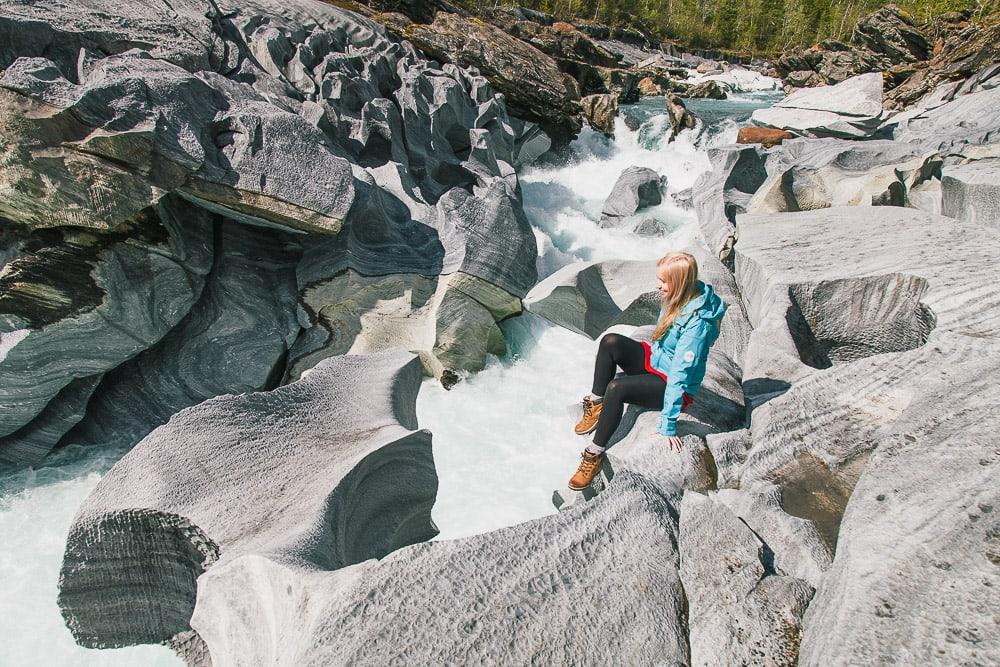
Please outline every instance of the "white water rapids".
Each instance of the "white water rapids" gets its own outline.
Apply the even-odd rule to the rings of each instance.
[[[509,343],[508,354],[446,392],[435,381],[426,381],[416,404],[421,427],[431,429],[440,488],[432,514],[444,540],[479,533],[553,513],[552,490],[565,487],[586,441],[574,435],[567,408],[589,390],[596,342],[527,314],[502,323]],[[704,121],[699,130],[685,132],[672,144],[659,141],[665,127],[662,98],[649,98],[624,110],[643,123],[634,133],[619,118],[614,142],[587,129],[560,160],[528,168],[521,176],[525,209],[537,235],[540,279],[569,263],[580,260],[653,259],[666,253],[678,239],[693,232],[693,214],[675,204],[672,194],[690,187],[707,166],[706,147],[734,141],[739,121],[777,99],[774,94],[744,92],[728,101],[691,101],[687,106]],[[55,454],[39,469],[8,473],[0,478],[0,666],[53,665],[177,665],[180,661],[165,647],[149,646],[110,650],[83,649],[74,643],[56,604],[58,574],[69,526],[79,505],[123,452],[108,449],[84,451],[70,447]],[[627,232],[598,228],[600,209],[621,170],[632,165],[648,166],[667,177],[668,195],[662,205],[644,212],[644,217],[658,219],[671,234],[654,240]]]

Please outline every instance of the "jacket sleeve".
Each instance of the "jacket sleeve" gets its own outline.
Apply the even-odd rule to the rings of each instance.
[[[658,430],[660,434],[670,436],[676,435],[676,423],[683,406],[683,396],[692,386],[692,370],[700,366],[704,367],[710,346],[714,325],[695,316],[686,324],[679,337],[671,363],[666,385]]]

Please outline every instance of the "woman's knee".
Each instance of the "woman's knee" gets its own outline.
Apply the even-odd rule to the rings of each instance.
[[[604,396],[605,400],[622,401],[626,390],[626,385],[621,379],[613,379],[608,384]]]
[[[619,334],[613,333],[608,333],[603,336],[600,342],[600,347],[607,349],[613,349],[621,346],[621,339],[624,337]]]

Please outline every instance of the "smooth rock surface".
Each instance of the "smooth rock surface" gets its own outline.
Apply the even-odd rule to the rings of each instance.
[[[382,559],[331,572],[300,567],[253,555],[241,557],[214,568],[199,581],[199,597],[192,623],[211,649],[213,664],[382,664],[402,660],[426,664],[470,663],[563,664],[579,662],[645,664],[688,664],[687,636],[683,618],[683,592],[677,572],[676,525],[672,507],[661,492],[642,476],[623,470],[595,500],[540,519],[465,539],[429,542],[401,549]]]
[[[602,208],[601,226],[614,226],[623,218],[633,215],[639,210],[660,204],[666,180],[655,171],[646,167],[634,166],[627,168],[620,174]]]
[[[805,623],[802,664],[857,664],[903,658],[907,662],[971,662],[996,653],[998,637],[993,617],[996,606],[995,527],[995,486],[985,481],[1000,465],[992,435],[1000,425],[990,405],[1000,399],[994,378],[1000,365],[995,339],[1000,326],[1000,289],[993,278],[1000,237],[995,228],[901,208],[883,207],[869,209],[839,208],[738,218],[737,275],[754,329],[743,366],[747,393],[771,391],[762,404],[752,396],[752,445],[738,474],[740,489],[766,482],[781,488],[781,508],[790,515],[813,521],[823,542],[838,555],[823,577]]]
[[[758,125],[816,137],[866,138],[875,133],[883,119],[882,100],[882,74],[875,72],[854,77],[832,86],[804,89],[794,93],[772,107],[753,111],[752,121]]]
[[[959,152],[967,145],[994,143],[1000,140],[1000,87],[960,96],[951,101],[925,109],[918,109],[891,117],[885,122],[884,127],[890,130],[895,141],[917,143],[946,154]],[[955,119],[962,119],[959,124]]]
[[[95,647],[164,642],[189,631],[189,620],[194,607],[196,578],[211,566],[251,553],[288,564],[332,570],[382,556],[402,546],[428,539],[437,532],[429,518],[437,487],[429,432],[416,430],[415,400],[420,384],[420,368],[415,356],[397,350],[377,355],[341,356],[323,361],[298,382],[267,392],[213,398],[179,413],[136,446],[112,468],[81,507],[70,530],[59,581],[59,607],[78,644]]]
[[[814,589],[801,579],[775,574],[767,547],[752,530],[725,506],[704,495],[688,491],[680,505],[680,529],[681,575],[688,603],[688,618],[691,646],[691,664],[701,666],[744,664],[797,665],[802,619]]]

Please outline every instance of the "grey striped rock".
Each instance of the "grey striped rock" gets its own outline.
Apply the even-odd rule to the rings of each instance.
[[[769,380],[784,387],[754,409],[751,423],[752,445],[738,474],[741,489],[765,482],[779,486],[783,511],[813,521],[824,542],[837,553],[832,567],[822,578],[805,623],[801,664],[855,664],[893,659],[944,664],[979,661],[997,652],[997,570],[991,559],[996,552],[995,486],[988,481],[1000,466],[993,435],[1000,426],[993,406],[1000,398],[994,379],[1000,367],[995,335],[1000,328],[1000,289],[993,278],[1000,237],[995,228],[907,209],[883,207],[866,209],[848,208],[738,218],[737,275],[754,329],[746,356],[744,382]]]
[[[87,417],[66,436],[66,444],[130,447],[178,411],[221,394],[250,392],[274,388],[284,375],[287,354],[300,329],[296,316],[295,263],[299,254],[294,241],[278,232],[217,219],[214,244],[216,259],[201,295],[186,317],[157,344],[106,374],[87,408]]]
[[[104,373],[156,343],[185,316],[199,296],[212,260],[211,221],[204,211],[173,198],[147,210],[124,233],[98,234],[72,229],[51,231],[28,242],[24,250],[4,268],[0,310],[0,435],[9,436],[43,412],[47,404],[74,380]]]
[[[288,375],[295,379],[320,360],[339,354],[375,352],[393,347],[401,347],[419,354],[426,372],[441,379],[459,370],[480,370],[489,355],[503,355],[507,345],[497,323],[503,319],[521,312],[520,300],[490,283],[463,272],[431,277],[414,274],[393,274],[371,278],[349,270],[330,279],[306,285],[301,294],[301,303],[310,326],[290,349]]]
[[[538,520],[463,539],[428,542],[400,549],[386,557],[336,571],[248,554],[213,568],[199,580],[199,598],[191,624],[210,648],[213,665],[262,664],[383,664],[401,660],[424,664],[578,664],[688,664],[687,636],[683,621],[684,595],[677,572],[676,524],[671,505],[658,489],[641,476],[624,470],[596,500]]]
[[[662,194],[666,180],[653,170],[645,167],[631,166],[621,172],[602,208],[601,226],[616,226],[622,219],[633,215],[641,209],[660,204],[662,200]]]
[[[711,169],[700,176],[692,189],[692,201],[702,237],[709,249],[724,261],[731,264],[735,230],[735,219],[737,214],[745,212],[750,199],[767,178],[764,152],[755,146],[731,145],[708,149],[708,156]]]
[[[1000,159],[984,159],[953,166],[945,167],[941,180],[942,214],[954,218],[1000,228]]]
[[[861,142],[832,139],[803,139],[789,140],[770,151],[767,161],[768,176],[747,204],[746,211],[752,213],[769,213],[810,210],[832,206],[911,205],[910,192],[933,179],[941,176],[942,158],[935,152],[919,146],[889,141],[871,141]]]
[[[41,462],[67,433],[83,418],[91,396],[102,378],[101,374],[73,380],[48,402],[45,407],[34,419],[11,434],[0,439],[0,463],[16,466]]]
[[[209,568],[247,554],[332,570],[377,557],[437,534],[428,514],[438,488],[428,431],[416,431],[415,399],[420,383],[419,363],[411,354],[395,351],[377,355],[343,356],[323,361],[300,381],[266,392],[214,398],[182,411],[143,440],[112,468],[81,507],[71,527],[60,575],[58,603],[76,642],[93,647],[165,642],[187,631],[195,602],[196,579]]]
[[[680,571],[688,604],[688,619],[691,647],[691,665],[704,666],[743,664],[796,665],[802,628],[802,617],[815,590],[805,581],[775,572],[772,551],[751,528],[715,498],[688,491],[680,504]]]
[[[772,107],[755,110],[752,115],[752,122],[760,126],[792,131],[797,134],[816,137],[865,138],[872,136],[879,128],[883,118],[882,99],[882,75],[880,71],[853,77],[835,85],[803,89],[790,95]]]

